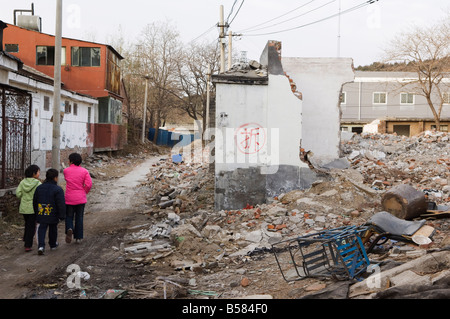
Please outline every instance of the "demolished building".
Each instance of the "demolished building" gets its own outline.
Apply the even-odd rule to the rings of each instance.
[[[339,100],[343,84],[354,80],[352,58],[281,58],[281,42],[269,41],[262,54],[259,63],[254,61],[246,68],[241,65],[212,77],[216,87],[215,186],[215,205],[217,210],[243,208],[248,204],[253,205],[263,203],[277,195],[297,189],[309,188],[319,175],[311,166],[323,167],[339,165],[340,125],[340,115]]]

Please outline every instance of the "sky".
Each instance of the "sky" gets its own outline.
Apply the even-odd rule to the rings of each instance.
[[[259,61],[260,56],[268,40],[282,41],[282,55],[286,57],[352,57],[355,66],[367,65],[382,59],[383,51],[394,36],[415,26],[426,26],[446,17],[450,10],[450,2],[446,0],[378,0],[371,4],[363,0],[165,0],[161,1],[149,0],[63,0],[63,36],[73,38],[109,44],[109,40],[119,33],[131,42],[138,37],[147,24],[155,22],[168,22],[177,29],[183,42],[213,43],[217,41],[219,32],[217,26],[220,16],[220,6],[223,5],[224,18],[230,25],[229,29],[233,34],[233,48],[238,52],[245,52],[247,59]],[[42,32],[51,34],[55,33],[56,0],[0,0],[0,20],[13,24],[13,9],[30,9],[33,1],[35,8],[35,15],[42,17]]]

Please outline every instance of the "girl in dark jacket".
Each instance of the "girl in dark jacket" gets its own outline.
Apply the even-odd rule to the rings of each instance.
[[[66,211],[64,192],[62,188],[57,185],[59,172],[55,169],[49,169],[46,173],[46,179],[43,184],[37,187],[33,199],[33,207],[36,217],[36,221],[38,225],[37,231],[38,245],[38,254],[44,254],[45,246],[45,240],[47,229],[49,229],[49,245],[51,249],[55,249],[58,245],[57,240],[57,226],[59,221],[65,219]]]

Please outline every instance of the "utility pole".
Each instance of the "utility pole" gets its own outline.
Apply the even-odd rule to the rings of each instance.
[[[211,67],[212,66],[208,65],[207,76],[207,92],[206,111],[206,123],[205,128],[206,128],[205,132],[207,132],[208,136],[208,141],[210,137],[209,131],[209,127],[210,115],[209,116],[210,108],[210,85],[211,71]]]
[[[56,15],[55,38],[55,45],[54,68],[54,86],[53,109],[53,125],[52,148],[52,168],[59,170],[61,165],[60,160],[60,135],[61,137],[60,128],[61,96],[61,62],[62,40],[62,0],[56,0]]]
[[[146,130],[146,126],[147,108],[148,84],[149,76],[147,75],[143,78],[145,78],[145,95],[144,100],[143,119],[143,123],[141,139],[141,140],[143,144],[145,140]]]
[[[220,11],[219,30],[220,30],[219,34],[220,48],[221,52],[220,67],[220,73],[226,72],[225,71],[225,34],[224,27],[225,29],[224,20],[224,8],[222,4],[220,7]]]
[[[228,70],[230,70],[232,65],[232,31],[229,31],[228,38]]]

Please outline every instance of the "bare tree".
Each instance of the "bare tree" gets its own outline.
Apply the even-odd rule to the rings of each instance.
[[[179,35],[175,27],[166,21],[149,24],[144,29],[139,44],[140,68],[139,73],[150,76],[149,100],[148,107],[151,125],[156,129],[154,140],[156,142],[159,128],[161,124],[178,102],[178,99],[175,93],[178,89],[178,79],[177,77],[178,63],[182,56],[181,54],[182,44],[179,39]]]
[[[179,60],[178,67],[179,86],[180,86],[179,98],[180,102],[179,107],[185,111],[192,119],[197,120],[202,119],[202,129],[204,133],[206,127],[207,95],[208,67],[212,74],[220,68],[220,53],[217,43],[208,43],[198,44],[192,43],[184,50],[183,59]]]
[[[442,111],[444,104],[444,92],[441,90],[448,85],[443,80],[448,74],[450,70],[450,59],[449,55],[450,51],[450,14],[446,19],[434,25],[422,28],[414,27],[411,31],[403,32],[393,38],[385,52],[386,58],[386,62],[402,62],[408,64],[408,68],[417,74],[417,79],[407,81],[401,84],[410,87],[415,86],[416,89],[414,93],[425,97],[430,108],[433,114],[437,130],[439,130]]]
[[[141,126],[143,114],[145,83],[142,77],[146,75],[150,76],[149,87],[149,96],[147,106],[147,121],[157,130],[153,141],[156,142],[159,128],[169,116],[176,117],[176,113],[181,112],[188,115],[195,120],[201,120],[203,131],[206,127],[207,89],[207,71],[209,66],[213,74],[219,67],[219,49],[217,43],[190,43],[183,45],[179,39],[179,34],[171,23],[166,21],[149,24],[144,28],[138,40],[134,43],[128,43],[122,38],[114,40],[124,59],[121,65],[123,78],[129,97],[129,125],[132,136],[136,137],[140,133],[136,128]],[[214,101],[214,88],[211,84],[211,100]]]

